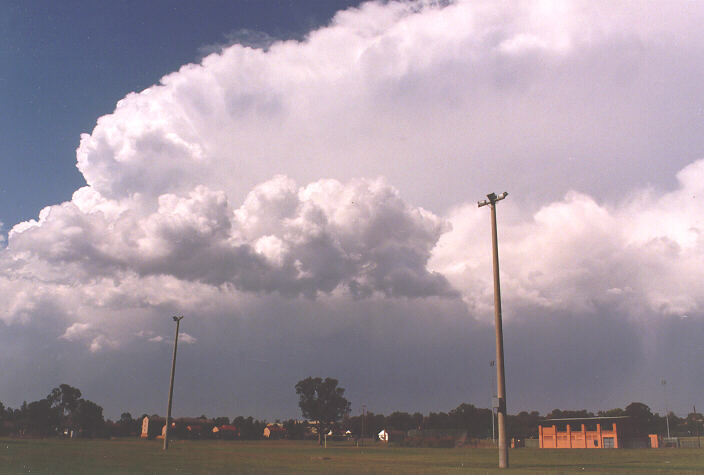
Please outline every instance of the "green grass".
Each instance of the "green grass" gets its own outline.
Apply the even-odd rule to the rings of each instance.
[[[379,444],[358,448],[349,443],[330,444],[327,449],[320,448],[315,442],[269,441],[174,441],[168,452],[161,451],[161,441],[144,441],[132,439],[103,440],[9,439],[0,439],[0,472],[5,473],[458,473],[497,473],[497,451],[492,449],[426,449],[389,447]],[[510,451],[511,473],[623,472],[642,473],[647,472],[704,473],[704,449],[663,449],[563,450],[517,449]]]

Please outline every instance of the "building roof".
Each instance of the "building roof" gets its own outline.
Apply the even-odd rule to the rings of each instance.
[[[551,422],[567,422],[590,421],[598,422],[600,421],[621,420],[630,418],[630,416],[598,416],[594,417],[590,417],[568,418],[563,418],[545,419],[540,423]]]

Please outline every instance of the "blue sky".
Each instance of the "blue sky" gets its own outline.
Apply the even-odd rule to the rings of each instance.
[[[0,18],[0,85],[0,155],[3,171],[0,181],[0,221],[7,227],[36,216],[43,206],[71,199],[72,192],[86,183],[75,166],[79,134],[92,131],[98,117],[112,111],[117,101],[132,91],[140,91],[158,82],[162,76],[202,57],[205,47],[225,44],[242,30],[263,32],[277,39],[300,38],[312,29],[328,22],[336,11],[360,2],[347,0],[319,0],[285,1],[281,0],[191,1],[2,1],[3,14]]]
[[[489,213],[475,204],[489,192],[510,192],[498,208],[509,411],[623,407],[634,400],[664,411],[662,380],[667,379],[669,407],[684,415],[704,392],[704,200],[704,7],[698,3],[629,4],[587,1],[499,3],[481,0],[373,2],[308,2],[3,2],[0,29],[0,222],[0,362],[0,401],[11,408],[45,396],[51,388],[67,382],[104,407],[107,415],[163,413],[174,314],[184,315],[174,406],[175,415],[251,415],[267,419],[297,417],[294,383],[308,376],[338,377],[357,412],[364,403],[371,412],[449,410],[466,401],[486,408],[491,398],[489,362],[494,359]]]

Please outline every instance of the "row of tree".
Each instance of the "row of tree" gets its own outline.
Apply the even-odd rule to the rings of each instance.
[[[619,416],[629,416],[629,420],[634,431],[639,434],[655,434],[666,435],[669,426],[671,436],[676,437],[704,435],[704,417],[701,413],[692,411],[686,417],[681,418],[670,412],[667,417],[652,412],[647,405],[634,401],[624,409],[618,408],[595,413],[585,410],[564,410],[556,409],[544,416],[535,411],[529,412],[523,411],[507,417],[507,431],[510,436],[521,439],[538,437],[538,424],[548,419],[556,419]],[[449,429],[466,431],[469,437],[486,438],[492,437],[492,413],[490,409],[478,408],[471,404],[465,403],[448,412],[432,412],[427,415],[417,413],[395,412],[387,416],[370,412],[363,416],[350,417],[348,423],[353,433],[360,433],[363,423],[365,428],[364,433],[369,436],[383,429],[405,431],[413,429],[425,429],[440,430]],[[579,423],[573,428],[579,430]]]
[[[349,417],[350,404],[344,397],[344,389],[339,387],[337,379],[329,378],[324,379],[310,377],[298,382],[295,388],[299,398],[299,405],[304,416],[317,422],[318,434],[326,433],[333,428],[342,426],[354,434],[360,434],[364,437],[376,434],[383,429],[387,430],[408,431],[413,429],[424,430],[460,430],[475,438],[486,438],[494,434],[494,417],[491,409],[478,408],[471,404],[465,403],[448,412],[431,413],[425,416],[420,413],[395,412],[388,416],[371,413]],[[647,405],[639,402],[633,402],[624,409],[618,408],[599,412],[595,414],[586,410],[563,410],[555,409],[544,417],[536,411],[521,413],[507,416],[507,431],[511,437],[520,439],[537,437],[539,423],[546,419],[560,419],[617,416],[627,416],[631,432],[642,436],[651,433],[676,436],[685,436],[700,435],[704,421],[703,415],[694,410],[684,418],[680,418],[671,412],[665,417],[653,412]],[[582,423],[576,422],[573,429],[579,430]],[[562,420],[555,425],[570,424]]]
[[[91,401],[83,398],[80,390],[66,384],[62,384],[55,388],[43,399],[27,403],[25,400],[19,409],[6,408],[0,401],[0,430],[4,435],[9,434],[24,436],[41,436],[60,435],[92,437],[102,435],[105,424],[102,407]]]
[[[354,437],[373,437],[383,429],[390,431],[429,430],[464,430],[470,437],[487,438],[492,436],[492,410],[464,403],[448,412],[431,412],[426,415],[420,413],[394,412],[388,415],[367,412],[363,415],[350,416],[351,405],[344,396],[344,391],[333,378],[307,378],[298,382],[295,388],[304,418],[312,421],[319,437],[328,432],[343,433],[349,430]],[[0,435],[33,436],[37,437],[58,436],[100,437],[119,436],[138,436],[141,432],[141,423],[146,414],[136,419],[126,412],[117,421],[105,420],[101,406],[82,397],[81,390],[66,384],[53,389],[44,399],[23,404],[19,409],[6,408],[0,401]],[[581,418],[599,416],[629,416],[632,424],[638,432],[666,434],[668,425],[671,436],[699,435],[704,429],[704,416],[694,410],[682,419],[670,411],[667,418],[651,411],[647,405],[635,401],[622,409],[618,408],[594,413],[584,410],[554,410],[543,417],[536,411],[508,415],[507,430],[511,437],[522,438],[537,437],[537,425],[545,419]],[[250,417],[239,416],[232,419],[221,417],[209,419],[203,414],[200,418],[214,426],[235,425],[239,439],[261,439],[268,422]],[[308,423],[290,419],[281,423],[286,438],[295,439],[310,437],[311,431]]]

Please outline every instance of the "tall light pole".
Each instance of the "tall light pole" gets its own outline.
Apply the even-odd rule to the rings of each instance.
[[[361,439],[360,441],[362,446],[364,446],[365,424],[366,412],[366,405],[362,404],[362,411],[361,432]]]
[[[169,441],[168,436],[171,423],[171,418],[172,402],[175,368],[175,367],[180,321],[183,319],[183,316],[174,316],[173,319],[176,323],[176,327],[174,345],[170,378],[170,384],[168,402],[166,422],[164,438],[163,450],[167,450]]]
[[[667,434],[668,440],[670,437],[669,416],[668,406],[667,401],[667,395],[666,386],[667,382],[664,378],[661,382],[662,387],[663,385],[664,397],[665,406],[666,418]]]
[[[477,206],[481,207],[489,205],[491,212],[492,243],[493,257],[494,295],[495,318],[496,350],[497,390],[498,404],[497,412],[498,434],[499,462],[499,468],[508,468],[509,464],[506,425],[506,419],[507,415],[506,404],[503,339],[501,305],[498,249],[496,215],[495,203],[503,199],[509,194],[505,192],[497,196],[494,192],[487,195],[487,200],[479,201]]]

